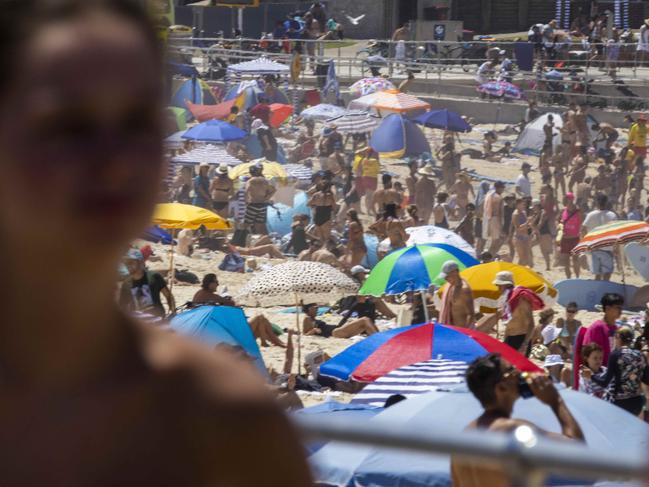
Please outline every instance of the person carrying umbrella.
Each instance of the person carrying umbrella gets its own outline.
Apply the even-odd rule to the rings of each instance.
[[[496,354],[490,354],[473,361],[466,372],[467,386],[484,408],[484,412],[467,426],[468,430],[484,430],[510,434],[520,427],[527,427],[537,434],[552,439],[584,441],[584,435],[580,426],[573,416],[549,377],[542,375],[523,378],[520,372]],[[451,458],[452,486],[457,487],[477,487],[481,486],[500,487],[512,485],[512,480],[507,472],[498,466],[474,463]],[[515,403],[521,396],[521,385],[523,381],[531,394],[551,408],[561,427],[561,433],[554,433],[543,430],[532,423],[511,417]]]
[[[466,328],[473,328],[475,323],[475,312],[472,291],[467,281],[463,279],[459,274],[460,270],[457,262],[450,260],[443,264],[439,277],[446,280],[449,284],[445,289],[442,296],[442,305],[439,314],[439,323]]]

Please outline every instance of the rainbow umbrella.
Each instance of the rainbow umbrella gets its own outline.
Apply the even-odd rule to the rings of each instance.
[[[442,285],[445,281],[439,277],[443,264],[450,260],[456,262],[461,270],[476,265],[480,262],[467,253],[455,247],[445,244],[428,244],[408,247],[394,251],[383,258],[373,269],[358,293],[364,295],[381,296],[385,294],[392,295],[416,291],[425,291],[432,285]]]
[[[540,368],[514,349],[490,336],[474,330],[433,323],[429,323],[399,328],[374,334],[362,341],[356,343],[320,366],[320,374],[345,381],[352,379],[359,382],[371,382],[398,368],[429,360],[433,358],[469,363],[476,359],[489,353],[497,353],[519,370],[530,372],[543,372]]]
[[[351,96],[356,97],[364,96],[370,94],[380,91],[396,89],[395,85],[388,80],[382,77],[368,77],[360,80],[351,85],[349,89]]]
[[[642,240],[649,235],[649,224],[641,221],[621,220],[623,221],[615,221],[595,228],[584,236],[571,252],[576,254],[612,246],[624,244],[629,242]]]

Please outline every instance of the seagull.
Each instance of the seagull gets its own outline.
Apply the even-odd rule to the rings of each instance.
[[[367,14],[363,14],[355,18],[352,17],[346,14],[346,17],[349,22],[353,25],[359,25],[359,23],[366,15]]]

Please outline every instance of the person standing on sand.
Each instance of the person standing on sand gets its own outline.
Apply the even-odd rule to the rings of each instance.
[[[494,182],[493,190],[487,194],[484,201],[482,235],[484,240],[490,240],[489,252],[493,255],[497,255],[500,248],[503,242],[502,234],[503,220],[503,201],[502,194],[505,188],[505,184],[501,181]]]
[[[250,225],[253,233],[263,234],[267,234],[266,222],[267,216],[267,208],[274,193],[275,189],[263,175],[263,165],[258,164],[250,167],[250,178],[246,183],[245,195],[246,199],[246,210],[244,220],[245,224]]]
[[[439,314],[439,322],[443,324],[465,328],[473,328],[475,323],[475,311],[472,291],[467,281],[461,278],[458,264],[451,260],[444,263],[439,277],[447,281],[448,285],[444,290],[442,297],[442,305]]]
[[[192,205],[208,209],[211,209],[212,204],[209,190],[210,186],[210,181],[208,176],[209,164],[204,163],[199,166],[199,174],[194,178],[193,183],[194,196]]]
[[[273,400],[257,370],[226,351],[212,349],[133,319],[120,310],[115,299],[115,269],[127,245],[149,224],[163,173],[163,64],[156,34],[138,0],[17,0],[3,2],[0,17],[3,41],[0,45],[0,220],[2,273],[11,286],[3,286],[3,297],[13,304],[5,309],[0,328],[0,355],[3,368],[0,438],[2,482],[7,485],[180,486],[307,486],[312,484],[303,449],[290,423]],[[44,293],[33,293],[34,277],[44,269],[57,284]],[[252,457],[256,468],[247,468]]]
[[[215,212],[224,218],[229,218],[229,201],[234,195],[234,185],[228,174],[228,168],[227,164],[220,164],[216,171],[217,175],[212,179],[209,190],[212,200],[212,204]]]
[[[160,274],[147,271],[142,254],[138,249],[130,249],[124,261],[125,265],[129,273],[129,277],[123,282],[120,289],[119,302],[123,309],[130,311],[137,311],[161,317],[165,317],[165,310],[162,304],[161,295],[166,299],[170,315],[175,315],[175,300],[164,279]]]
[[[380,214],[386,204],[393,204],[397,205],[399,214],[401,211],[402,196],[398,191],[394,189],[391,175],[384,173],[381,178],[383,188],[376,191],[373,196],[372,208],[375,214]]]
[[[434,179],[434,172],[431,165],[427,165],[423,168],[419,169],[418,173],[419,177],[415,184],[415,204],[419,211],[421,220],[423,225],[428,225],[433,211],[433,204],[437,188]]]

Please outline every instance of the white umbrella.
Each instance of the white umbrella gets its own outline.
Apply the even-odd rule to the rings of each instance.
[[[325,121],[331,118],[337,117],[345,114],[346,110],[345,108],[330,104],[318,104],[318,105],[310,107],[302,111],[299,115],[302,118],[307,119],[311,119],[317,121]]]
[[[328,119],[327,124],[336,126],[338,132],[344,134],[354,134],[369,133],[378,127],[381,121],[379,117],[372,115],[365,111],[350,111],[338,117]]]
[[[190,151],[173,157],[170,162],[177,164],[200,164],[204,163],[217,165],[222,164],[226,164],[230,166],[235,166],[241,164],[242,161],[228,153],[223,145],[205,144],[201,144]]]
[[[432,243],[445,244],[453,246],[469,254],[476,258],[476,251],[472,246],[456,233],[450,230],[432,225],[425,225],[427,226],[411,227],[406,229],[406,233],[410,236],[407,242],[407,246],[418,245]],[[379,248],[389,249],[390,245],[389,239],[386,239],[379,244]]]

